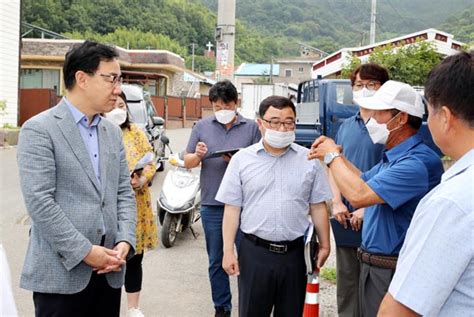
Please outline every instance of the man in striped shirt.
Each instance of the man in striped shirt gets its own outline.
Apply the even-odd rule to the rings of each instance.
[[[231,159],[216,197],[217,200],[225,204],[223,227],[224,249],[223,266],[228,275],[239,275],[239,316],[269,316],[272,310],[275,316],[301,316],[303,311],[306,280],[303,236],[310,223],[308,217],[309,213],[315,226],[320,245],[317,263],[318,268],[323,265],[330,252],[328,215],[325,202],[333,197],[324,169],[318,160],[310,161],[306,158],[309,150],[294,143],[295,107],[287,97],[271,96],[261,102],[257,122],[263,136],[262,141],[240,151]],[[234,251],[234,244],[239,222],[244,237],[241,241],[238,258]]]

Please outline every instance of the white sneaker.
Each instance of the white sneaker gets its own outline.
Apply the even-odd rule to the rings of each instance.
[[[128,310],[127,317],[144,317],[144,315],[140,309],[138,308],[131,308]]]

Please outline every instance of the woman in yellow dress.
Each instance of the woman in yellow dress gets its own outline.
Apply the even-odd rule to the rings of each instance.
[[[128,313],[128,317],[140,317],[144,316],[140,310],[138,305],[143,276],[142,265],[143,256],[145,249],[151,249],[156,247],[157,243],[157,227],[155,218],[152,212],[151,197],[148,185],[156,171],[156,163],[149,163],[141,172],[131,174],[131,184],[134,190],[136,197],[137,211],[136,242],[135,255],[127,261],[125,280],[125,289],[127,293]],[[130,173],[132,173],[137,163],[148,153],[153,153],[153,150],[144,132],[136,125],[131,122],[131,121],[125,94],[122,92],[118,98],[114,110],[105,114],[105,117],[121,127],[123,134],[123,140]]]

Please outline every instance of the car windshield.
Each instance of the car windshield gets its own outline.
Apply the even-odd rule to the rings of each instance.
[[[129,104],[128,104],[130,112],[132,116],[132,120],[134,123],[146,125],[147,122],[146,111],[143,106],[143,103],[137,103],[129,102]]]

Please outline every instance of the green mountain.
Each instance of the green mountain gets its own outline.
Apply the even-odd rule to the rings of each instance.
[[[214,62],[201,56],[207,42],[214,42],[214,29],[216,24],[217,0],[97,0],[93,1],[81,0],[22,0],[22,17],[25,21],[74,38],[90,38],[132,48],[148,48],[167,49],[184,56],[189,67],[191,50],[191,43],[197,43],[196,52],[196,66],[198,70],[211,70]],[[236,45],[236,64],[243,62],[268,62],[271,57],[298,55],[299,43],[303,42],[321,49],[330,53],[342,47],[353,46],[368,42],[370,11],[370,0],[237,0]],[[474,41],[473,22],[474,0],[379,0],[377,4],[377,41],[431,27],[435,27],[454,34],[459,40],[470,42]]]

